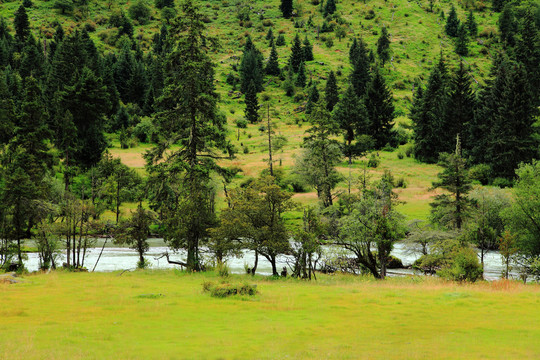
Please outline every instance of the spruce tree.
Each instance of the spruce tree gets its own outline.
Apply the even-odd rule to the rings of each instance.
[[[284,18],[289,18],[292,16],[293,6],[293,1],[291,0],[281,0],[280,9]]]
[[[253,47],[246,49],[242,58],[240,66],[240,89],[242,93],[246,93],[248,88],[249,84],[253,81],[256,91],[259,92],[263,90],[263,72],[260,53],[253,45]]]
[[[442,55],[438,63],[433,69],[428,80],[427,86],[421,97],[421,101],[414,106],[414,113],[411,113],[411,118],[413,122],[414,138],[415,147],[414,151],[416,159],[425,162],[433,163],[437,161],[439,152],[443,152],[439,138],[441,135],[441,123],[444,116],[448,83],[446,69]]]
[[[306,36],[303,43],[303,47],[304,61],[310,61],[314,60],[313,51],[313,47]]]
[[[467,56],[468,54],[468,36],[466,27],[463,24],[459,26],[457,38],[455,44],[455,52],[459,55],[463,56]]]
[[[335,0],[326,0],[323,11],[323,16],[326,17],[329,15],[333,15],[336,10],[336,5]]]
[[[360,38],[358,41],[355,37],[349,53],[349,59],[353,68],[349,78],[349,80],[354,87],[357,96],[362,97],[365,95],[366,89],[370,81],[370,67],[369,56],[365,42]]]
[[[289,60],[289,62],[292,68],[295,73],[299,70],[301,64],[304,60],[304,53],[299,36],[297,33],[293,41],[293,44],[291,48],[291,54]]]
[[[456,137],[459,135],[460,139],[464,139],[464,149],[469,149],[470,147],[466,129],[473,120],[474,115],[476,108],[476,97],[472,87],[472,79],[461,61],[460,65],[452,77],[450,81],[448,94],[446,98],[443,121],[439,132],[440,136],[439,139],[444,152],[450,152],[454,145]]]
[[[315,104],[317,104],[320,98],[320,96],[317,87],[315,83],[311,83],[313,84],[309,87],[306,106],[305,113],[310,115],[314,108]]]
[[[328,111],[332,111],[334,107],[339,101],[339,90],[337,84],[337,80],[333,71],[330,71],[326,84],[325,91],[325,97],[326,107]]]
[[[458,35],[458,31],[460,24],[460,22],[457,16],[456,10],[453,4],[452,4],[450,12],[447,18],[447,22],[445,26],[445,31],[447,35],[451,37],[455,37]]]
[[[273,44],[274,36],[272,29],[272,27],[270,27],[265,38],[266,38],[266,40],[270,41],[270,46],[274,45]]]
[[[15,39],[17,42],[19,48],[22,48],[30,34],[30,23],[24,6],[22,4],[15,13],[14,16]]]
[[[296,79],[295,84],[295,86],[302,88],[304,88],[306,84],[306,78],[304,62],[303,61],[300,65]]]
[[[133,80],[132,79],[136,70],[137,63],[134,56],[133,52],[131,49],[131,41],[128,40],[124,42],[123,46],[117,61],[114,65],[114,73],[115,85],[120,95],[121,100],[126,104],[132,100],[130,95],[130,84]]]
[[[498,22],[501,40],[508,46],[513,46],[515,43],[515,35],[517,31],[517,24],[514,13],[512,5],[509,3],[507,3],[502,11]]]
[[[258,122],[260,120],[259,111],[259,107],[256,88],[254,83],[252,80],[245,95],[245,105],[246,103],[245,116],[246,120],[253,124]]]
[[[365,107],[360,98],[359,98],[353,85],[349,84],[339,103],[336,106],[333,112],[333,117],[343,134],[345,142],[344,151],[344,155],[349,158],[349,163],[352,163],[352,158],[361,155],[366,149],[368,144],[363,143],[360,135],[369,133],[368,115]],[[359,140],[362,142],[357,142]]]
[[[386,62],[390,60],[390,41],[388,32],[386,27],[384,26],[381,31],[381,34],[377,42],[377,53],[380,60],[383,66]]]
[[[382,76],[376,67],[372,80],[367,89],[365,100],[365,105],[369,121],[367,134],[373,138],[375,148],[380,149],[386,145],[393,142],[393,135],[392,130],[394,115],[393,97]]]
[[[275,76],[279,76],[280,74],[279,64],[278,59],[278,54],[274,44],[272,44],[272,46],[269,58],[265,68],[266,74]]]
[[[503,8],[505,4],[505,0],[492,0],[492,7],[493,11],[498,12],[500,12]]]
[[[524,65],[526,69],[530,82],[531,88],[534,91],[537,105],[540,105],[540,69],[538,65],[540,62],[540,37],[539,32],[535,24],[534,16],[530,8],[528,9],[523,19],[521,26],[519,39],[515,48],[516,59]]]
[[[469,36],[473,38],[477,36],[478,32],[478,27],[472,10],[470,10],[465,25]]]
[[[286,43],[285,38],[283,34],[279,34],[277,38],[275,43],[277,47],[278,46],[284,46]]]

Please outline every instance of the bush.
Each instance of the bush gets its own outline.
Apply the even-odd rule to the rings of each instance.
[[[151,15],[151,10],[146,4],[143,0],[140,0],[130,7],[128,11],[129,15],[132,19],[136,20],[142,25],[146,24],[149,20]]]
[[[495,186],[502,188],[508,187],[512,187],[513,185],[512,181],[508,179],[500,177],[493,179],[492,185]]]
[[[243,119],[239,119],[235,121],[236,126],[239,128],[247,128],[248,122],[247,120]]]
[[[443,267],[437,274],[442,277],[449,280],[474,282],[482,277],[483,273],[482,267],[474,250],[470,248],[462,248],[454,253],[447,266]]]
[[[412,144],[408,144],[405,148],[405,155],[409,158],[413,154],[414,146]]]
[[[400,160],[404,158],[405,156],[403,152],[401,151],[400,150],[397,154],[398,159],[400,159]]]
[[[203,282],[203,292],[210,292],[210,295],[214,297],[223,298],[236,295],[244,295],[253,296],[257,294],[258,292],[255,285],[243,284],[232,284],[224,283],[216,285],[210,282]]]
[[[216,267],[216,270],[219,276],[224,278],[229,277],[230,273],[230,270],[226,263],[221,263],[219,261]]]
[[[491,169],[489,165],[485,164],[479,164],[474,166],[469,169],[469,175],[472,180],[476,180],[480,182],[483,186],[488,184],[491,177]]]
[[[371,168],[376,168],[379,166],[380,162],[380,161],[379,157],[372,153],[368,161],[367,166]]]
[[[406,188],[407,186],[407,184],[404,178],[405,177],[399,177],[395,183],[395,187],[398,188]]]
[[[156,135],[155,128],[152,122],[152,119],[148,117],[143,117],[139,123],[133,128],[133,135],[141,142],[145,143],[150,142],[154,142],[156,139]]]

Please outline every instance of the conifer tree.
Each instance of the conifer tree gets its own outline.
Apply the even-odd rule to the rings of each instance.
[[[305,109],[306,114],[311,114],[315,105],[316,104],[317,104],[320,98],[320,96],[317,87],[315,83],[311,83],[313,84],[309,87],[307,99],[306,110]]]
[[[280,9],[284,18],[290,18],[292,14],[293,8],[293,1],[291,0],[281,0]]]
[[[339,101],[339,90],[337,84],[337,80],[333,71],[330,71],[326,84],[325,91],[325,96],[326,108],[328,111],[332,111],[334,107]]]
[[[457,37],[455,45],[455,50],[458,55],[464,56],[468,55],[468,36],[466,27],[463,24],[459,26],[458,31]]]
[[[304,58],[303,56],[304,61],[310,61],[314,60],[313,51],[313,47],[306,36],[303,43],[303,50]]]
[[[270,27],[265,38],[266,38],[266,40],[270,41],[270,46],[272,46],[274,38],[274,33],[273,35],[272,27]]]
[[[390,143],[393,143],[393,135],[392,130],[394,115],[393,97],[382,76],[378,68],[376,68],[371,82],[367,88],[365,100],[365,105],[368,117],[368,130],[367,134],[373,138],[375,148],[379,149]]]
[[[478,32],[478,26],[477,24],[472,10],[470,10],[465,25],[469,36],[473,38],[477,36]]]
[[[359,98],[353,85],[349,84],[342,98],[333,111],[333,118],[338,125],[342,132],[345,140],[344,155],[349,158],[349,163],[352,164],[352,158],[361,155],[370,145],[362,142],[367,139],[361,137],[362,134],[367,134],[369,130],[368,115],[365,107],[360,98]]]
[[[259,112],[259,107],[256,89],[254,84],[252,80],[245,95],[245,102],[246,106],[245,113],[246,120],[253,124],[258,122],[260,119]]]
[[[355,90],[357,96],[361,98],[365,95],[366,89],[370,81],[370,65],[369,56],[365,42],[360,38],[358,41],[355,37],[349,53],[349,59],[353,68],[349,79]]]
[[[323,16],[326,17],[329,15],[333,15],[336,10],[336,5],[335,0],[326,0],[323,11]]]
[[[447,191],[448,194],[437,195],[434,202],[430,204],[432,207],[432,221],[450,229],[460,230],[468,216],[468,211],[471,201],[467,195],[472,188],[467,169],[465,160],[462,155],[459,135],[458,135],[455,152],[450,154],[446,153],[441,154],[439,164],[444,170],[438,174],[439,180],[433,183],[433,188],[441,188]]]
[[[538,65],[540,62],[540,37],[539,32],[535,24],[534,16],[530,8],[526,12],[521,25],[519,40],[515,49],[516,55],[516,59],[524,65],[530,81],[531,88],[535,94],[536,100],[536,104],[540,106],[540,69]]]
[[[291,64],[292,69],[295,73],[299,71],[300,66],[304,61],[304,53],[299,36],[296,34],[295,38],[294,38],[292,47],[291,48],[291,54],[289,60],[290,66]]]
[[[253,81],[256,91],[259,92],[263,90],[263,79],[262,58],[259,51],[253,46],[250,49],[247,45],[240,65],[240,89],[242,93],[246,93],[250,83]]]
[[[451,37],[455,37],[458,35],[458,31],[460,24],[460,22],[457,16],[456,10],[453,4],[452,4],[450,12],[447,18],[447,22],[445,26],[445,31],[447,35]]]
[[[493,11],[498,12],[500,12],[503,8],[505,4],[505,1],[503,0],[492,0],[492,7]]]
[[[114,65],[114,74],[115,84],[118,91],[120,95],[121,100],[125,103],[130,102],[130,84],[133,80],[132,79],[136,70],[137,63],[134,56],[133,52],[131,49],[131,41],[128,40],[124,42],[118,59]]]
[[[279,34],[277,38],[275,43],[277,47],[278,46],[284,46],[286,43],[285,38],[283,34]]]
[[[501,40],[508,46],[513,46],[515,43],[515,35],[517,31],[517,24],[514,13],[512,5],[508,2],[504,7],[499,18],[498,22]]]
[[[415,147],[414,151],[416,159],[425,162],[433,163],[437,161],[439,152],[443,152],[439,139],[441,127],[440,124],[444,116],[447,92],[447,74],[442,55],[438,63],[433,69],[428,80],[427,86],[421,97],[416,99],[415,108],[414,113],[410,113],[413,121],[414,139]]]
[[[298,87],[304,88],[306,84],[306,78],[304,62],[303,61],[300,65],[297,76],[295,84]]]
[[[30,23],[24,6],[22,4],[15,13],[14,16],[15,39],[18,43],[18,47],[21,48],[25,44],[27,39],[30,35]]]
[[[384,26],[383,26],[380,37],[378,38],[377,45],[377,53],[379,58],[382,63],[383,67],[386,62],[390,60],[390,41],[388,32],[386,27]]]
[[[269,58],[265,68],[266,74],[275,76],[279,76],[280,72],[278,58],[278,54],[274,44],[272,42],[272,46]]]

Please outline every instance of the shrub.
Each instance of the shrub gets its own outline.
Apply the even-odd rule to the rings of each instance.
[[[449,280],[474,282],[482,277],[483,273],[482,267],[474,250],[470,248],[462,248],[453,254],[448,264],[440,270],[437,274],[442,277]]]
[[[397,156],[399,160],[400,158],[400,160],[404,158],[405,156],[403,152],[402,151],[398,151]]]
[[[142,25],[146,24],[149,20],[151,15],[151,10],[146,4],[143,0],[139,0],[129,8],[128,12],[130,17],[135,20],[136,20]]]
[[[139,123],[133,128],[133,135],[140,141],[144,143],[149,142],[154,142],[156,134],[155,132],[155,128],[152,122],[152,119],[148,117],[143,117]]]
[[[500,177],[493,179],[492,185],[495,186],[502,188],[508,187],[512,187],[513,185],[512,181],[508,179]]]
[[[210,292],[210,295],[214,297],[223,298],[236,295],[245,295],[252,296],[257,294],[258,292],[255,285],[243,284],[232,284],[224,283],[216,285],[210,282],[203,282],[203,292]]]
[[[235,121],[237,128],[247,128],[248,121],[244,119],[239,119]]]
[[[379,166],[380,162],[380,161],[379,157],[372,153],[368,161],[367,166],[371,168],[376,168]]]
[[[469,175],[472,180],[476,180],[480,182],[483,186],[488,184],[491,177],[491,168],[489,165],[485,164],[479,164],[470,168],[469,173]]]
[[[219,276],[224,278],[229,277],[230,273],[230,270],[226,263],[218,262],[217,267],[216,265],[216,270]]]
[[[412,144],[408,144],[405,148],[405,154],[407,157],[411,157],[412,153],[413,153],[414,147]]]
[[[404,178],[405,177],[399,177],[395,183],[395,187],[400,188],[406,188],[407,186],[407,184]]]

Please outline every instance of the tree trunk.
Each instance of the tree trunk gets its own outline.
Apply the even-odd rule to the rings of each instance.
[[[279,275],[277,269],[276,263],[276,259],[275,255],[271,255],[270,257],[270,261],[272,266],[272,274],[273,276],[277,276]]]
[[[258,252],[259,251],[255,250],[255,260],[254,265],[251,272],[252,276],[255,275],[258,265]]]

